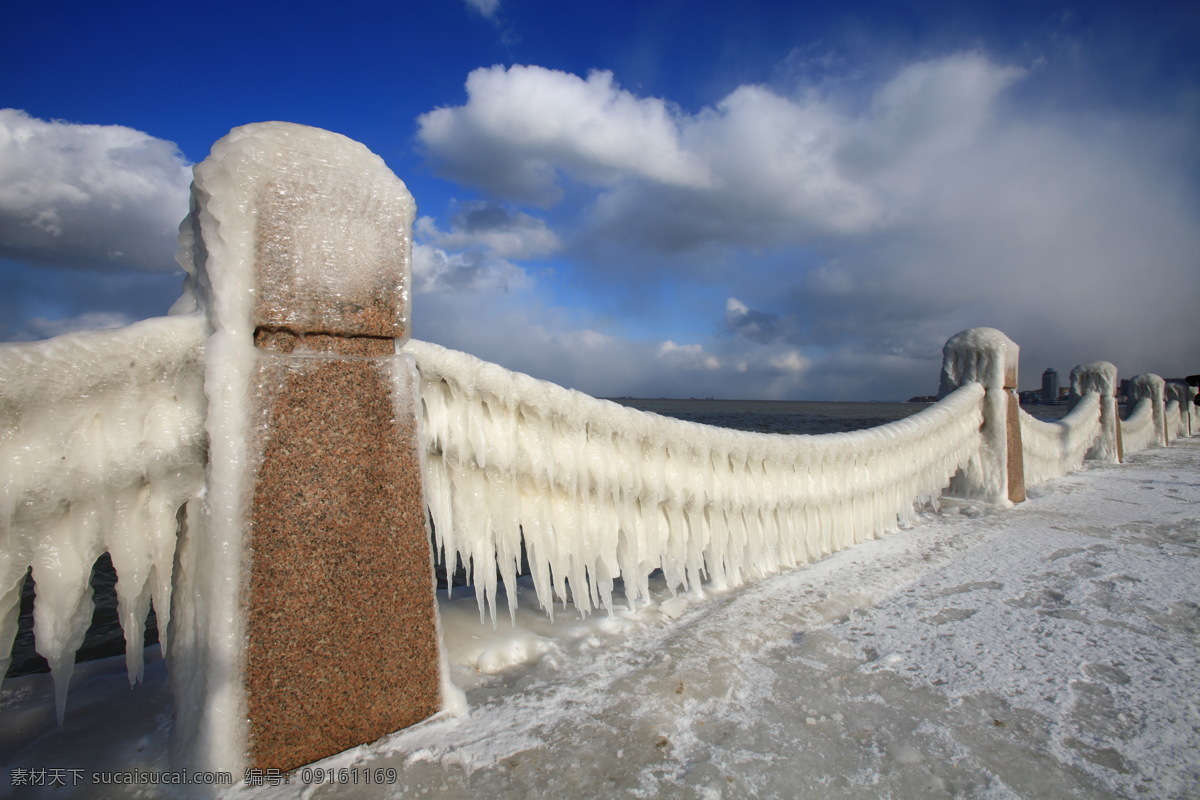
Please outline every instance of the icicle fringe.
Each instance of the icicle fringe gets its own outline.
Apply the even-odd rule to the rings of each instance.
[[[1023,451],[1025,484],[1032,485],[1068,474],[1080,468],[1089,450],[1101,434],[1100,407],[1100,394],[1089,392],[1081,398],[1074,408],[1062,419],[1052,422],[1041,421],[1022,409],[1019,414]]]
[[[1158,437],[1153,412],[1154,402],[1149,398],[1142,398],[1129,413],[1127,418],[1120,422],[1123,448],[1126,455],[1138,452],[1154,445]]]
[[[439,346],[413,340],[404,349],[416,358],[420,372],[428,502],[443,563],[468,565],[483,614],[496,618],[496,592],[503,581],[512,613],[523,536],[538,600],[550,612],[555,601],[569,602],[585,614],[596,608],[612,609],[613,579],[621,578],[630,603],[649,598],[649,575],[660,568],[672,590],[686,590],[704,580],[723,587],[733,587],[804,563],[910,523],[918,507],[936,500],[952,475],[979,453],[983,387],[973,382],[912,417],[864,431],[818,435],[782,435],[742,432],[671,419],[584,395]]]
[[[117,577],[118,616],[126,637],[126,658],[131,684],[141,680],[145,621],[152,601],[164,647],[171,608],[171,587],[178,509],[202,490],[205,458],[203,371],[204,321],[197,315],[184,315],[147,320],[116,330],[69,334],[41,342],[0,347],[0,472],[0,663],[0,680],[7,669],[17,625],[21,589],[30,566],[37,590],[33,627],[37,651],[48,659],[55,684],[60,724],[75,656],[91,622],[93,606],[90,576],[97,557],[109,551]]]

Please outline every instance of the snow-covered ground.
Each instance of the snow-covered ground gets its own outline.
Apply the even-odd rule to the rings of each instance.
[[[502,609],[498,628],[482,627],[471,596],[443,603],[443,622],[455,680],[467,690],[468,714],[433,720],[314,765],[305,775],[325,783],[236,788],[227,793],[239,800],[306,798],[748,797],[863,798],[1200,798],[1200,439],[1189,439],[1031,488],[1029,501],[1008,512],[946,507],[915,526],[737,591],[673,598],[659,590],[655,604],[583,621],[573,609],[561,609],[552,623],[538,611],[526,585],[515,629]],[[165,789],[87,785],[87,776],[99,769],[163,770],[172,714],[162,661],[148,663],[146,686],[129,690],[121,659],[78,665],[62,732],[55,727],[53,691],[47,675],[11,680],[0,691],[0,796],[139,797],[173,796]],[[9,786],[14,769],[59,768],[67,786],[53,791]]]

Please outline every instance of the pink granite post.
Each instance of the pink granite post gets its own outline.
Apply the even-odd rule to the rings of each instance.
[[[335,134],[282,122],[235,129],[196,170],[192,215],[182,238],[191,267],[193,290],[213,325],[208,350],[210,469],[203,530],[188,534],[181,557],[182,621],[188,626],[177,659],[193,684],[176,688],[182,760],[203,769],[291,769],[381,737],[426,718],[442,708],[441,667],[429,534],[421,481],[416,370],[410,358],[395,352],[408,334],[412,201],[402,182],[367,148]]]
[[[1131,408],[1135,406],[1142,400],[1149,400],[1152,406],[1155,446],[1168,446],[1168,441],[1165,418],[1165,380],[1159,376],[1152,374],[1140,374],[1130,379],[1128,386],[1128,400]]]
[[[949,339],[943,349],[943,364],[939,394],[943,396],[969,382],[980,382],[985,388],[980,456],[969,469],[955,476],[947,492],[954,496],[983,500],[1003,507],[1025,500],[1022,444],[1019,421],[1019,407],[1016,395],[1019,347],[1000,331],[989,328],[975,328],[960,332]]]
[[[1114,463],[1122,461],[1121,429],[1115,394],[1118,384],[1117,378],[1118,374],[1117,368],[1109,362],[1093,362],[1077,366],[1071,372],[1071,391],[1070,395],[1072,406],[1090,392],[1096,392],[1100,397],[1100,435],[1087,453],[1087,458]]]

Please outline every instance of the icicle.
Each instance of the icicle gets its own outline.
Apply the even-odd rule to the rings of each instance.
[[[115,514],[112,527],[106,534],[106,544],[118,578],[116,586],[119,620],[126,640],[126,663],[130,686],[141,682],[143,675],[143,650],[145,623],[151,600],[151,592],[148,584],[152,563],[149,511],[150,486],[145,485],[123,492],[114,500]]]
[[[71,509],[45,531],[33,559],[33,577],[36,584],[36,596],[34,610],[34,633],[37,652],[48,660],[55,687],[57,720],[59,725],[63,723],[70,679],[74,668],[75,653],[81,645],[91,621],[94,607],[90,580],[93,564],[102,552],[99,518],[95,505],[85,507],[81,505]]]
[[[11,663],[12,648],[18,628],[21,595],[27,572],[27,567],[18,567],[16,559],[5,559],[0,562],[0,683],[1,685]]]
[[[523,534],[540,604],[551,611],[554,599],[571,600],[582,614],[598,607],[611,609],[611,580],[621,575],[631,604],[647,595],[649,573],[660,567],[672,591],[696,586],[702,579],[733,586],[884,533],[911,519],[914,505],[936,497],[952,473],[978,456],[982,388],[973,383],[906,421],[855,434],[782,437],[717,429],[659,417],[597,400],[424,343],[409,342],[422,370],[430,508],[445,557],[457,552],[474,567],[482,617],[494,603],[495,563],[509,585]]]

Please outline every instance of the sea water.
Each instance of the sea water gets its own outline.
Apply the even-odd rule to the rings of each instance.
[[[688,421],[745,431],[785,434],[819,434],[855,431],[874,427],[907,417],[927,407],[930,403],[902,402],[749,401],[745,400],[612,398],[622,405]],[[80,662],[123,654],[125,648],[123,635],[117,619],[117,606],[114,588],[117,577],[106,553],[98,559],[92,573],[95,608],[92,624],[75,660]],[[6,677],[49,672],[47,661],[34,650],[32,611],[36,589],[33,579],[27,576],[23,591],[18,633],[13,648],[13,659]],[[1068,405],[1031,405],[1023,408],[1042,420],[1059,419],[1069,411]],[[145,644],[150,645],[158,641],[153,610],[147,622]]]

